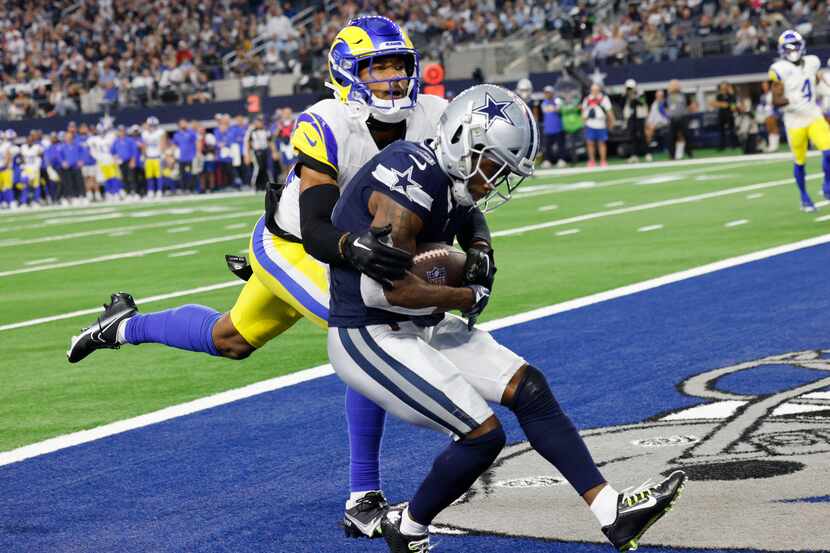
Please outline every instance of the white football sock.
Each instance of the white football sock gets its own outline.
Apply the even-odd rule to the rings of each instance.
[[[349,498],[346,503],[346,509],[349,509],[355,506],[357,502],[369,493],[375,492],[376,493],[380,493],[380,490],[366,490],[368,491],[351,492]]]
[[[685,152],[685,142],[677,142],[676,145],[675,160],[679,160],[683,159]]]
[[[413,520],[410,516],[408,506],[402,514],[400,529],[403,534],[413,536],[422,535],[428,533],[428,526],[423,525]]]
[[[607,526],[615,521],[617,516],[617,508],[619,493],[608,483],[598,494],[594,499],[590,506],[591,510],[599,522],[601,527]]]
[[[780,142],[780,134],[770,134],[769,137],[768,152],[775,152],[778,150]]]
[[[125,334],[126,324],[129,319],[128,318],[121,321],[118,326],[117,330],[116,339],[117,343],[121,345],[127,344]]]

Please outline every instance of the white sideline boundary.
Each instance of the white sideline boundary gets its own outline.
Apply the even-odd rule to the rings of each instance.
[[[242,387],[166,408],[140,416],[49,439],[5,452],[0,453],[0,467],[28,459],[191,414],[333,374],[330,363]],[[733,267],[830,242],[830,233],[820,236],[731,258],[580,298],[483,323],[480,328],[490,331],[519,324],[622,297]]]
[[[604,168],[594,167],[596,168],[578,167],[559,169],[543,169],[535,171],[534,176],[538,177],[595,174],[606,172],[612,172],[628,170],[661,168],[666,167],[677,167],[736,162],[743,162],[760,160],[765,161],[784,161],[793,159],[790,151],[777,153],[725,156],[649,162],[641,162],[629,164],[624,163],[610,165]],[[806,156],[813,157],[820,155],[820,151],[810,150]]]

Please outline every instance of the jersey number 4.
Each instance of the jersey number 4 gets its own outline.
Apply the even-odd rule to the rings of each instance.
[[[803,86],[801,90],[804,96],[804,97],[807,101],[811,101],[812,99],[811,81],[808,79],[806,79]]]

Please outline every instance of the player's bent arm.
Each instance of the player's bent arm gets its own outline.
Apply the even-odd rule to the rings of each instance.
[[[335,227],[331,221],[331,216],[335,205],[340,196],[339,189],[334,179],[330,175],[311,169],[307,166],[301,166],[300,171],[300,194],[299,198],[301,231],[303,239],[303,246],[308,253],[320,261],[332,265],[342,265],[344,260],[340,248],[340,242],[344,234]]]
[[[394,288],[385,289],[376,281],[364,275],[361,276],[361,296],[366,306],[403,314],[417,316],[423,316],[455,309],[465,311],[473,307],[475,300],[475,293],[468,287],[453,287],[430,284],[408,271],[404,278],[395,282]]]
[[[775,107],[786,107],[789,103],[785,96],[785,92],[783,84],[779,81],[773,81],[772,86],[772,90],[773,98],[772,102]]]
[[[450,309],[468,310],[475,302],[475,294],[470,288],[433,285],[407,272],[403,279],[395,281],[394,287],[383,290],[376,282],[373,288],[374,294],[364,294],[375,307],[386,309],[391,306],[413,309],[431,309],[430,313],[437,310],[443,311]],[[394,246],[413,254],[416,248],[416,238],[423,227],[423,222],[417,214],[395,201],[391,196],[378,192],[373,192],[368,201],[369,212],[374,216],[372,226],[377,227],[391,226],[391,237]],[[362,278],[361,288],[362,294],[364,286]]]

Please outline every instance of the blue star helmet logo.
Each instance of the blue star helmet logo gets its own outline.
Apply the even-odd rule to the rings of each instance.
[[[506,113],[506,109],[514,103],[510,100],[500,102],[494,99],[489,93],[485,93],[486,99],[485,105],[479,106],[472,109],[473,113],[479,113],[487,116],[486,128],[488,129],[494,121],[500,119],[511,125],[515,125],[510,116]]]

